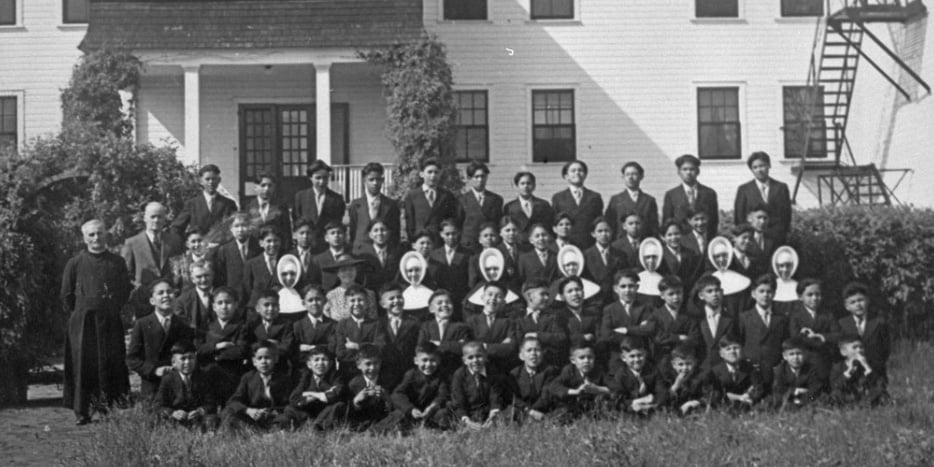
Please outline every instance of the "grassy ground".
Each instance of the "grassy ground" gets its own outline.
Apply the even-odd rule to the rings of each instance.
[[[901,345],[890,367],[890,391],[897,403],[877,409],[817,410],[791,413],[757,413],[736,417],[711,412],[688,420],[658,416],[646,421],[623,419],[578,422],[568,427],[543,424],[498,428],[482,433],[465,432],[441,433],[426,431],[407,436],[381,437],[343,433],[318,435],[311,432],[277,433],[247,437],[226,434],[202,435],[163,426],[152,426],[136,410],[115,415],[107,422],[94,426],[92,436],[80,442],[76,461],[80,465],[405,465],[509,465],[514,466],[553,465],[675,466],[686,465],[891,466],[934,466],[934,358],[934,344]]]

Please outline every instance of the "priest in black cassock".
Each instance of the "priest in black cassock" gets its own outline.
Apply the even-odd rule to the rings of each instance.
[[[102,221],[92,219],[82,226],[83,237],[87,248],[70,259],[66,265],[63,275],[61,295],[65,311],[70,315],[66,334],[63,402],[65,406],[74,409],[79,426],[90,422],[92,404],[110,405],[129,393],[129,375],[124,359],[126,352],[123,327],[120,311],[128,299],[131,289],[130,276],[124,260],[106,249],[106,230]]]

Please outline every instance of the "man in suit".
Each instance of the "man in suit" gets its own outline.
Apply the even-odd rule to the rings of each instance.
[[[643,231],[645,236],[653,236],[657,235],[659,223],[657,202],[654,197],[643,192],[640,188],[640,183],[644,176],[644,168],[637,162],[630,161],[623,165],[621,170],[625,189],[619,193],[612,196],[607,206],[604,216],[610,221],[612,226],[617,232],[616,238],[623,238],[625,234],[620,227],[630,213],[637,213],[644,224]]]
[[[215,164],[209,164],[202,167],[198,173],[203,192],[186,201],[182,210],[172,223],[172,227],[180,237],[188,230],[189,224],[197,230],[211,236],[212,229],[237,211],[237,204],[232,200],[219,194],[217,190],[221,181],[220,170]]]
[[[438,160],[430,158],[420,162],[420,174],[423,181],[423,186],[409,190],[403,198],[402,203],[406,224],[407,239],[411,241],[419,231],[428,231],[437,236],[440,230],[440,225],[443,220],[456,218],[458,201],[455,196],[448,190],[440,186],[441,180],[441,166]]]
[[[257,232],[263,225],[274,225],[282,236],[283,248],[287,250],[290,246],[289,232],[292,232],[289,209],[286,205],[275,202],[276,190],[275,180],[271,174],[259,174],[255,180],[255,189],[256,197],[247,204],[246,210],[251,220],[251,224]]]
[[[502,217],[503,209],[503,199],[500,195],[486,190],[486,186],[490,168],[484,163],[479,161],[474,161],[465,169],[470,189],[460,195],[457,214],[457,220],[461,227],[461,245],[470,250],[479,249],[478,238],[482,224],[489,222],[497,225]]]
[[[174,344],[180,341],[194,339],[194,332],[184,318],[174,315],[174,291],[169,281],[164,279],[159,279],[152,284],[150,303],[154,311],[135,322],[130,334],[130,342],[127,349],[126,360],[127,367],[138,374],[141,380],[141,395],[147,399],[151,398],[157,390],[161,377],[172,369],[171,362],[172,357],[171,350]]]
[[[316,160],[307,168],[307,174],[312,183],[312,187],[294,194],[293,217],[294,221],[309,219],[315,227],[312,245],[312,251],[319,252],[326,248],[323,240],[325,235],[324,226],[332,222],[342,224],[346,206],[342,196],[328,188],[332,170],[324,161]]]
[[[133,279],[134,290],[131,296],[129,305],[133,310],[135,317],[141,317],[148,313],[150,309],[147,304],[149,287],[155,280],[169,275],[171,270],[170,258],[182,252],[181,239],[170,232],[164,230],[166,219],[166,209],[161,203],[151,202],[145,206],[143,219],[145,227],[144,231],[127,239],[122,249],[122,256]]]
[[[552,207],[556,213],[566,213],[570,215],[572,220],[572,228],[569,236],[572,243],[582,249],[588,248],[594,243],[594,239],[589,233],[595,219],[603,215],[604,205],[603,200],[600,194],[583,186],[588,174],[588,166],[582,161],[572,161],[565,164],[562,169],[562,175],[569,185],[568,189],[556,193],[552,198]]]
[[[763,202],[767,207],[770,215],[766,231],[780,245],[785,244],[790,229],[791,217],[791,202],[788,186],[784,183],[777,181],[769,176],[771,164],[770,156],[766,152],[759,151],[751,154],[747,160],[747,164],[754,177],[754,179],[738,187],[734,204],[734,224],[747,222],[747,216],[752,209]]]
[[[682,181],[681,185],[675,187],[666,192],[664,200],[662,219],[674,219],[686,225],[688,218],[688,213],[692,210],[702,210],[708,213],[707,239],[712,239],[716,234],[719,223],[719,209],[717,195],[713,189],[698,182],[697,178],[700,172],[701,161],[693,155],[687,154],[679,157],[675,160],[675,164],[678,169],[678,174]]]
[[[382,220],[389,229],[389,236],[388,245],[395,247],[399,245],[400,237],[400,210],[398,202],[382,194],[382,189],[385,179],[383,164],[372,162],[366,165],[362,170],[365,187],[365,191],[363,196],[352,201],[348,209],[350,240],[352,251],[356,254],[365,246],[370,244],[369,231],[370,223],[376,219]]]
[[[237,213],[232,217],[231,230],[234,238],[215,249],[211,257],[214,268],[215,286],[225,286],[239,291],[242,284],[247,262],[251,259],[263,254],[258,242],[250,233],[250,217],[244,213]],[[241,296],[238,301],[245,303],[248,298]]]
[[[538,224],[545,226],[552,226],[554,221],[554,211],[548,202],[533,195],[536,185],[536,178],[533,173],[526,171],[520,171],[514,177],[514,183],[518,192],[518,198],[505,204],[503,209],[504,215],[508,216],[516,223],[519,234],[519,244],[528,246],[529,242],[530,230],[533,225]]]
[[[209,262],[200,261],[191,264],[189,270],[193,285],[182,292],[176,301],[175,308],[175,314],[184,318],[191,326],[198,338],[203,337],[207,330],[208,325],[214,320],[213,312],[211,306],[213,287],[213,270]]]

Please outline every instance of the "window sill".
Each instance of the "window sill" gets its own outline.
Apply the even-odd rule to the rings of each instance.
[[[439,24],[453,25],[460,24],[478,25],[479,24],[493,24],[493,21],[488,19],[479,20],[469,19],[458,20],[444,19],[440,19],[436,21]]]
[[[75,31],[86,30],[89,24],[85,23],[64,23],[58,25],[57,28],[64,31]]]
[[[23,32],[27,30],[26,27],[20,24],[13,25],[0,25],[0,33],[7,32]]]
[[[702,166],[709,165],[732,165],[741,164],[744,166],[746,165],[745,161],[741,158],[729,159],[708,159],[700,158]]]
[[[820,16],[797,16],[793,17],[778,17],[774,19],[775,23],[782,24],[815,24],[819,17]]]
[[[536,24],[546,26],[579,26],[583,25],[582,20],[569,18],[567,19],[531,19],[525,20],[525,24]]]
[[[729,17],[717,18],[712,17],[710,18],[693,18],[689,21],[694,24],[714,24],[712,25],[721,24],[748,24],[748,21],[744,18],[733,18]]]

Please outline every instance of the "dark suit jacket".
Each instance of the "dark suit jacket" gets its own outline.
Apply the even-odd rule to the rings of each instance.
[[[629,410],[633,400],[643,397],[649,394],[654,394],[656,387],[658,376],[656,372],[647,369],[643,369],[639,376],[642,378],[642,385],[639,380],[625,365],[621,370],[615,373],[612,377],[610,384],[611,389],[615,394],[618,406],[623,411]]]
[[[363,247],[372,244],[367,229],[369,224],[372,220],[369,214],[369,208],[366,196],[365,195],[352,201],[348,208],[349,224],[349,243],[354,253],[359,252]],[[400,223],[401,213],[398,202],[380,193],[379,198],[378,217],[385,221],[390,231],[388,245],[395,247],[399,246],[400,236]]]
[[[130,342],[127,348],[126,362],[129,369],[139,374],[141,381],[141,393],[145,396],[152,396],[158,388],[159,378],[155,372],[158,367],[171,365],[171,347],[177,342],[185,340],[193,340],[194,332],[184,318],[176,316],[172,316],[168,332],[166,332],[153,312],[135,322],[130,333]]]
[[[769,326],[766,327],[755,307],[741,313],[738,320],[738,332],[743,343],[743,357],[767,371],[782,361],[782,342],[788,338],[788,320],[786,316],[773,312],[771,313]]]
[[[375,248],[372,244],[368,243],[355,251],[355,256],[364,261],[364,265],[362,275],[367,288],[378,293],[383,284],[393,281],[399,273],[399,264],[403,253],[397,248],[387,246],[386,253],[385,263],[381,265]]]
[[[215,319],[208,326],[203,338],[198,347],[198,355],[201,365],[209,365],[213,363],[238,374],[242,370],[244,359],[248,358],[249,350],[243,321],[231,321],[222,329],[219,322]],[[219,350],[215,347],[221,342],[232,342],[234,346]]]
[[[451,381],[451,408],[458,419],[466,416],[475,421],[484,422],[490,410],[502,410],[505,406],[505,399],[508,389],[500,376],[488,371],[486,377],[482,377],[478,387],[477,380],[466,367],[462,366],[455,371]]]
[[[668,247],[664,245],[663,250],[663,257],[657,272],[663,276],[671,275],[675,275],[679,277],[684,285],[684,289],[690,291],[696,279],[703,270],[701,259],[694,250],[683,248],[678,249],[681,256],[680,261]]]
[[[719,340],[726,335],[736,336],[734,321],[727,316],[725,309],[721,311],[716,334],[712,334],[708,325],[706,317],[702,308],[701,312],[702,316],[697,320],[697,325],[700,331],[701,340],[699,347],[700,354],[698,356],[702,363],[701,368],[708,369],[721,362],[721,358],[719,354]]]
[[[536,333],[538,339],[544,347],[546,361],[554,362],[563,361],[567,355],[568,336],[566,330],[561,325],[555,315],[542,310],[540,313],[537,323],[527,314],[519,318],[514,320],[513,328],[515,335],[514,341],[521,343],[524,337],[527,333]]]
[[[312,257],[312,263],[316,266],[311,269],[308,279],[311,283],[320,283],[325,291],[330,291],[339,284],[339,279],[335,270],[329,271],[324,270],[331,265],[336,264],[337,260],[330,248],[326,248],[325,250]],[[342,254],[350,254],[349,248],[345,248]],[[358,282],[364,279],[363,275],[358,275]]]
[[[612,227],[616,233],[616,237],[619,238],[626,235],[621,229],[621,225],[625,218],[634,213],[639,215],[642,221],[644,235],[649,236],[655,236],[659,228],[658,208],[657,203],[654,197],[640,190],[637,202],[633,202],[627,190],[626,190],[612,196],[608,204],[604,215],[611,223]]]
[[[502,276],[500,280],[506,283],[516,291],[520,291],[522,285],[518,269],[518,258],[524,253],[529,251],[530,247],[522,244],[518,244],[513,248],[514,256],[510,253],[504,244],[500,243],[497,247],[502,253],[505,261],[505,268]],[[479,264],[472,261],[470,266],[478,268],[477,274],[483,277],[479,273]]]
[[[274,371],[271,376],[270,385],[271,400],[265,396],[264,386],[261,375],[254,369],[243,375],[234,393],[227,402],[227,410],[236,413],[244,413],[247,408],[269,408],[282,410],[288,404],[291,388],[290,377],[284,372]]]
[[[458,196],[457,221],[461,228],[461,246],[470,249],[478,248],[478,239],[481,225],[485,222],[491,222],[497,225],[502,217],[503,213],[503,198],[499,195],[488,190],[484,190],[483,206],[479,205],[473,189],[469,189]]]
[[[288,370],[295,350],[295,345],[294,336],[292,330],[292,323],[286,318],[279,316],[271,322],[267,331],[263,324],[262,320],[258,319],[247,325],[246,339],[249,346],[264,340],[273,340],[277,342],[278,355],[277,370],[285,371]]]
[[[864,328],[864,334],[860,338],[856,326],[855,318],[849,316],[837,320],[832,332],[840,339],[858,337],[862,340],[867,361],[873,369],[879,370],[882,374],[886,376],[887,362],[891,352],[891,337],[889,327],[886,321],[880,317],[867,318]]]
[[[579,319],[568,309],[565,307],[556,312],[556,319],[560,327],[566,331],[569,341],[572,345],[576,342],[581,342],[585,341],[583,337],[588,334],[592,334],[595,339],[586,341],[592,344],[596,344],[600,334],[601,316],[600,311],[585,307],[583,308]]]
[[[671,350],[682,342],[679,337],[681,335],[687,335],[689,340],[684,343],[692,345],[696,345],[700,338],[697,322],[682,311],[680,311],[674,319],[668,311],[664,305],[655,309],[652,313],[650,318],[654,323],[654,342],[657,356],[666,356],[670,354]]]
[[[623,236],[614,241],[610,246],[623,254],[628,267],[634,268],[641,271],[643,268],[639,259],[638,245],[635,249],[624,232]],[[643,239],[639,239],[636,245],[640,244]]]
[[[672,218],[687,226],[687,216],[691,207],[688,202],[687,196],[683,187],[683,183],[667,191],[665,195],[663,207],[662,219],[668,219]],[[708,239],[713,239],[716,235],[719,225],[719,208],[717,194],[713,189],[704,185],[697,183],[696,207],[705,211],[708,215],[708,230],[707,235]]]
[[[311,320],[306,316],[293,323],[292,327],[293,337],[297,350],[302,344],[316,346],[314,347],[323,346],[330,352],[334,353],[336,349],[335,334],[336,322],[322,313],[320,322],[313,326]]]
[[[637,301],[631,306],[630,313],[626,313],[621,302],[618,299],[603,309],[600,331],[600,339],[613,355],[619,355],[619,344],[624,335],[613,331],[618,327],[627,327],[627,335],[640,337],[650,340],[655,331],[655,323],[652,317],[652,310],[647,306]]]
[[[559,274],[557,264],[557,254],[550,251],[547,260],[546,265],[543,265],[536,251],[532,250],[519,255],[517,264],[518,276],[521,284],[533,280],[541,280],[550,283],[557,279]]]
[[[834,318],[829,313],[818,311],[813,319],[801,303],[802,302],[798,301],[793,303],[793,308],[789,316],[789,336],[800,336],[807,344],[807,350],[814,352],[820,355],[824,358],[833,357],[836,353],[835,337],[833,333],[834,325]],[[806,339],[800,331],[804,328],[809,328],[814,332],[825,336],[825,342],[822,342],[818,339]]]
[[[721,362],[713,366],[708,373],[707,380],[707,393],[713,405],[722,404],[729,404],[726,393],[743,394],[751,389],[750,396],[754,402],[760,400],[764,394],[762,383],[761,372],[755,370],[752,364],[744,359],[737,363],[735,377],[729,371],[725,362]]]
[[[192,287],[182,292],[175,303],[175,314],[184,318],[195,331],[195,335],[199,337],[203,335],[207,330],[208,326],[215,318],[214,314],[211,308],[211,302],[210,293],[208,294],[209,306],[204,306],[195,288]]]
[[[549,203],[543,199],[532,196],[531,200],[532,210],[531,217],[527,216],[523,210],[519,200],[515,199],[506,203],[503,209],[504,215],[508,216],[516,222],[519,233],[519,241],[521,244],[528,245],[529,230],[533,224],[540,224],[550,229],[553,224],[555,212]]]
[[[401,381],[406,371],[412,367],[420,328],[420,323],[414,319],[403,317],[397,334],[393,334],[390,323],[390,319],[388,316],[379,320],[387,341],[382,350],[382,357],[381,377],[387,388],[392,389]]]
[[[410,414],[413,409],[423,410],[432,404],[436,404],[439,408],[443,408],[447,403],[449,398],[449,387],[445,380],[439,376],[437,372],[430,376],[423,375],[417,368],[406,371],[401,383],[397,385],[391,396],[391,400],[396,409],[406,414]]]
[[[534,376],[530,375],[523,364],[517,367],[509,373],[512,386],[512,401],[515,408],[521,411],[535,410],[541,412],[549,410],[553,404],[548,387],[558,374],[556,367],[544,365],[539,367]]]
[[[707,249],[710,239],[711,238],[704,238],[704,244],[702,248],[698,243],[698,239],[693,230],[685,230],[686,233],[682,234],[681,241],[682,247],[690,249],[698,256],[701,270],[705,269],[709,262],[707,254]]]
[[[849,404],[863,402],[874,404],[881,402],[887,395],[886,389],[887,379],[885,375],[873,367],[873,372],[866,374],[861,366],[857,367],[849,379],[844,376],[846,365],[843,361],[834,364],[830,374],[831,400],[837,404]]]
[[[576,203],[569,188],[558,192],[552,198],[552,207],[556,213],[566,212],[572,217],[573,225],[569,237],[571,242],[583,250],[596,243],[591,234],[593,220],[603,215],[604,204],[600,194],[583,186],[583,193],[580,205]]]
[[[301,395],[305,392],[320,392],[325,393],[328,403],[339,401],[344,394],[344,384],[338,376],[337,371],[333,370],[323,376],[317,383],[311,370],[306,368],[301,371],[299,381],[292,391],[289,397],[289,405],[299,409],[304,409],[322,405],[321,401],[316,400],[309,402]]]
[[[265,255],[261,254],[247,261],[244,269],[243,280],[240,286],[241,301],[245,301],[251,309],[256,302],[257,295],[266,289],[275,288],[280,285],[277,278],[270,272],[265,259]]]
[[[254,198],[246,205],[246,210],[250,217],[257,226],[266,225],[270,225],[275,226],[282,240],[282,250],[286,250],[291,243],[292,233],[290,214],[287,206],[274,202],[270,202],[265,220],[262,216],[259,207],[259,200]]]
[[[558,375],[548,387],[550,394],[556,398],[556,402],[560,405],[574,405],[576,401],[587,400],[591,401],[595,399],[595,396],[588,394],[581,394],[577,396],[569,396],[568,391],[579,387],[584,383],[584,379],[579,370],[572,363],[564,366]],[[599,367],[595,367],[586,378],[596,385],[610,387],[610,379]]]
[[[189,225],[206,234],[215,226],[219,224],[225,219],[237,212],[237,204],[232,200],[216,193],[211,209],[209,210],[203,191],[186,201],[181,211],[171,224],[177,235],[183,236]]]
[[[813,365],[805,362],[798,374],[796,376],[787,363],[783,361],[773,368],[772,389],[771,393],[774,400],[774,405],[779,406],[793,399],[800,399],[803,401],[811,402],[817,400],[825,390],[825,387]],[[808,389],[807,394],[799,398],[793,397],[794,390],[799,388]]]
[[[469,327],[462,323],[449,321],[446,325],[443,336],[439,332],[439,326],[437,320],[432,319],[422,323],[420,328],[417,343],[420,345],[432,341],[441,342],[438,346],[439,351],[442,357],[441,369],[440,370],[446,378],[461,364],[461,349],[463,344],[473,338]]]
[[[176,410],[192,411],[202,408],[206,414],[216,413],[218,402],[215,397],[215,393],[212,382],[207,375],[199,371],[194,371],[190,377],[190,382],[188,390],[185,389],[181,375],[176,369],[163,375],[154,400],[156,408],[166,417]]]
[[[356,354],[356,350],[347,349],[345,345],[348,340],[360,344],[372,344],[381,350],[386,344],[386,337],[380,322],[376,320],[368,319],[364,319],[360,327],[351,317],[338,322],[335,328],[335,338],[336,354],[339,361],[343,364],[352,364]]]
[[[430,252],[428,260],[428,275],[433,283],[439,288],[445,289],[452,293],[452,298],[455,303],[460,303],[469,289],[468,281],[469,273],[469,253],[461,247],[456,248],[450,266],[447,262],[445,251],[445,247],[440,247]]]
[[[358,408],[354,403],[349,403],[350,414],[354,422],[376,422],[388,415],[392,409],[392,405],[389,399],[390,394],[386,394],[386,398],[367,397]],[[362,375],[357,375],[351,379],[347,385],[348,397],[353,398],[367,387],[367,383],[365,379]],[[388,390],[381,380],[377,380],[376,384]]]
[[[138,287],[146,287],[157,279],[167,277],[170,272],[170,258],[182,252],[182,242],[175,236],[168,232],[163,232],[161,236],[161,250],[157,252],[149,240],[144,230],[126,240],[122,249],[122,255],[129,271],[133,276],[134,285]]]
[[[607,258],[607,264],[604,264],[596,244],[583,251],[585,262],[585,267],[582,276],[593,281],[601,287],[601,291],[605,300],[613,299],[613,281],[615,273],[630,266],[624,254],[611,246],[608,247]]]
[[[688,376],[687,380],[676,392],[672,393],[671,388],[678,376],[670,366],[669,366],[660,370],[656,379],[655,396],[655,402],[657,407],[667,408],[673,410],[678,410],[680,406],[689,401],[696,400],[703,403],[704,401],[705,378],[708,374],[696,366],[692,373]]]
[[[471,330],[474,340],[486,344],[487,353],[493,362],[497,362],[498,369],[503,371],[502,364],[508,361],[517,354],[517,345],[514,340],[510,343],[502,343],[508,337],[511,341],[514,334],[514,329],[511,321],[503,317],[495,317],[492,327],[488,326],[486,316],[481,313],[470,317],[466,323]]]
[[[440,223],[446,219],[456,219],[458,202],[454,194],[440,186],[436,188],[435,202],[430,207],[421,186],[408,190],[402,200],[402,208],[404,212],[406,226],[407,238],[410,242],[414,239],[414,235],[421,230],[427,230],[437,236],[440,232]]]
[[[324,228],[331,221],[342,224],[346,206],[342,196],[329,189],[325,192],[322,210],[319,216],[314,188],[309,188],[295,193],[292,216],[295,222],[304,219],[310,220],[314,226],[314,231],[312,251],[320,251],[327,246],[324,243]]]
[[[763,200],[756,181],[752,180],[738,187],[734,204],[734,221],[736,225],[746,222],[747,214],[755,207],[760,204],[766,204],[769,209],[769,222],[766,230],[781,244],[783,244],[790,230],[791,217],[792,213],[790,196],[788,186],[784,183],[768,178],[768,200]]]
[[[231,288],[236,291],[241,291],[247,261],[263,253],[257,242],[254,238],[250,237],[247,241],[247,256],[245,260],[241,256],[237,242],[233,239],[217,248],[211,256],[215,275],[215,286],[226,286]],[[249,297],[240,296],[240,303],[246,302]]]

